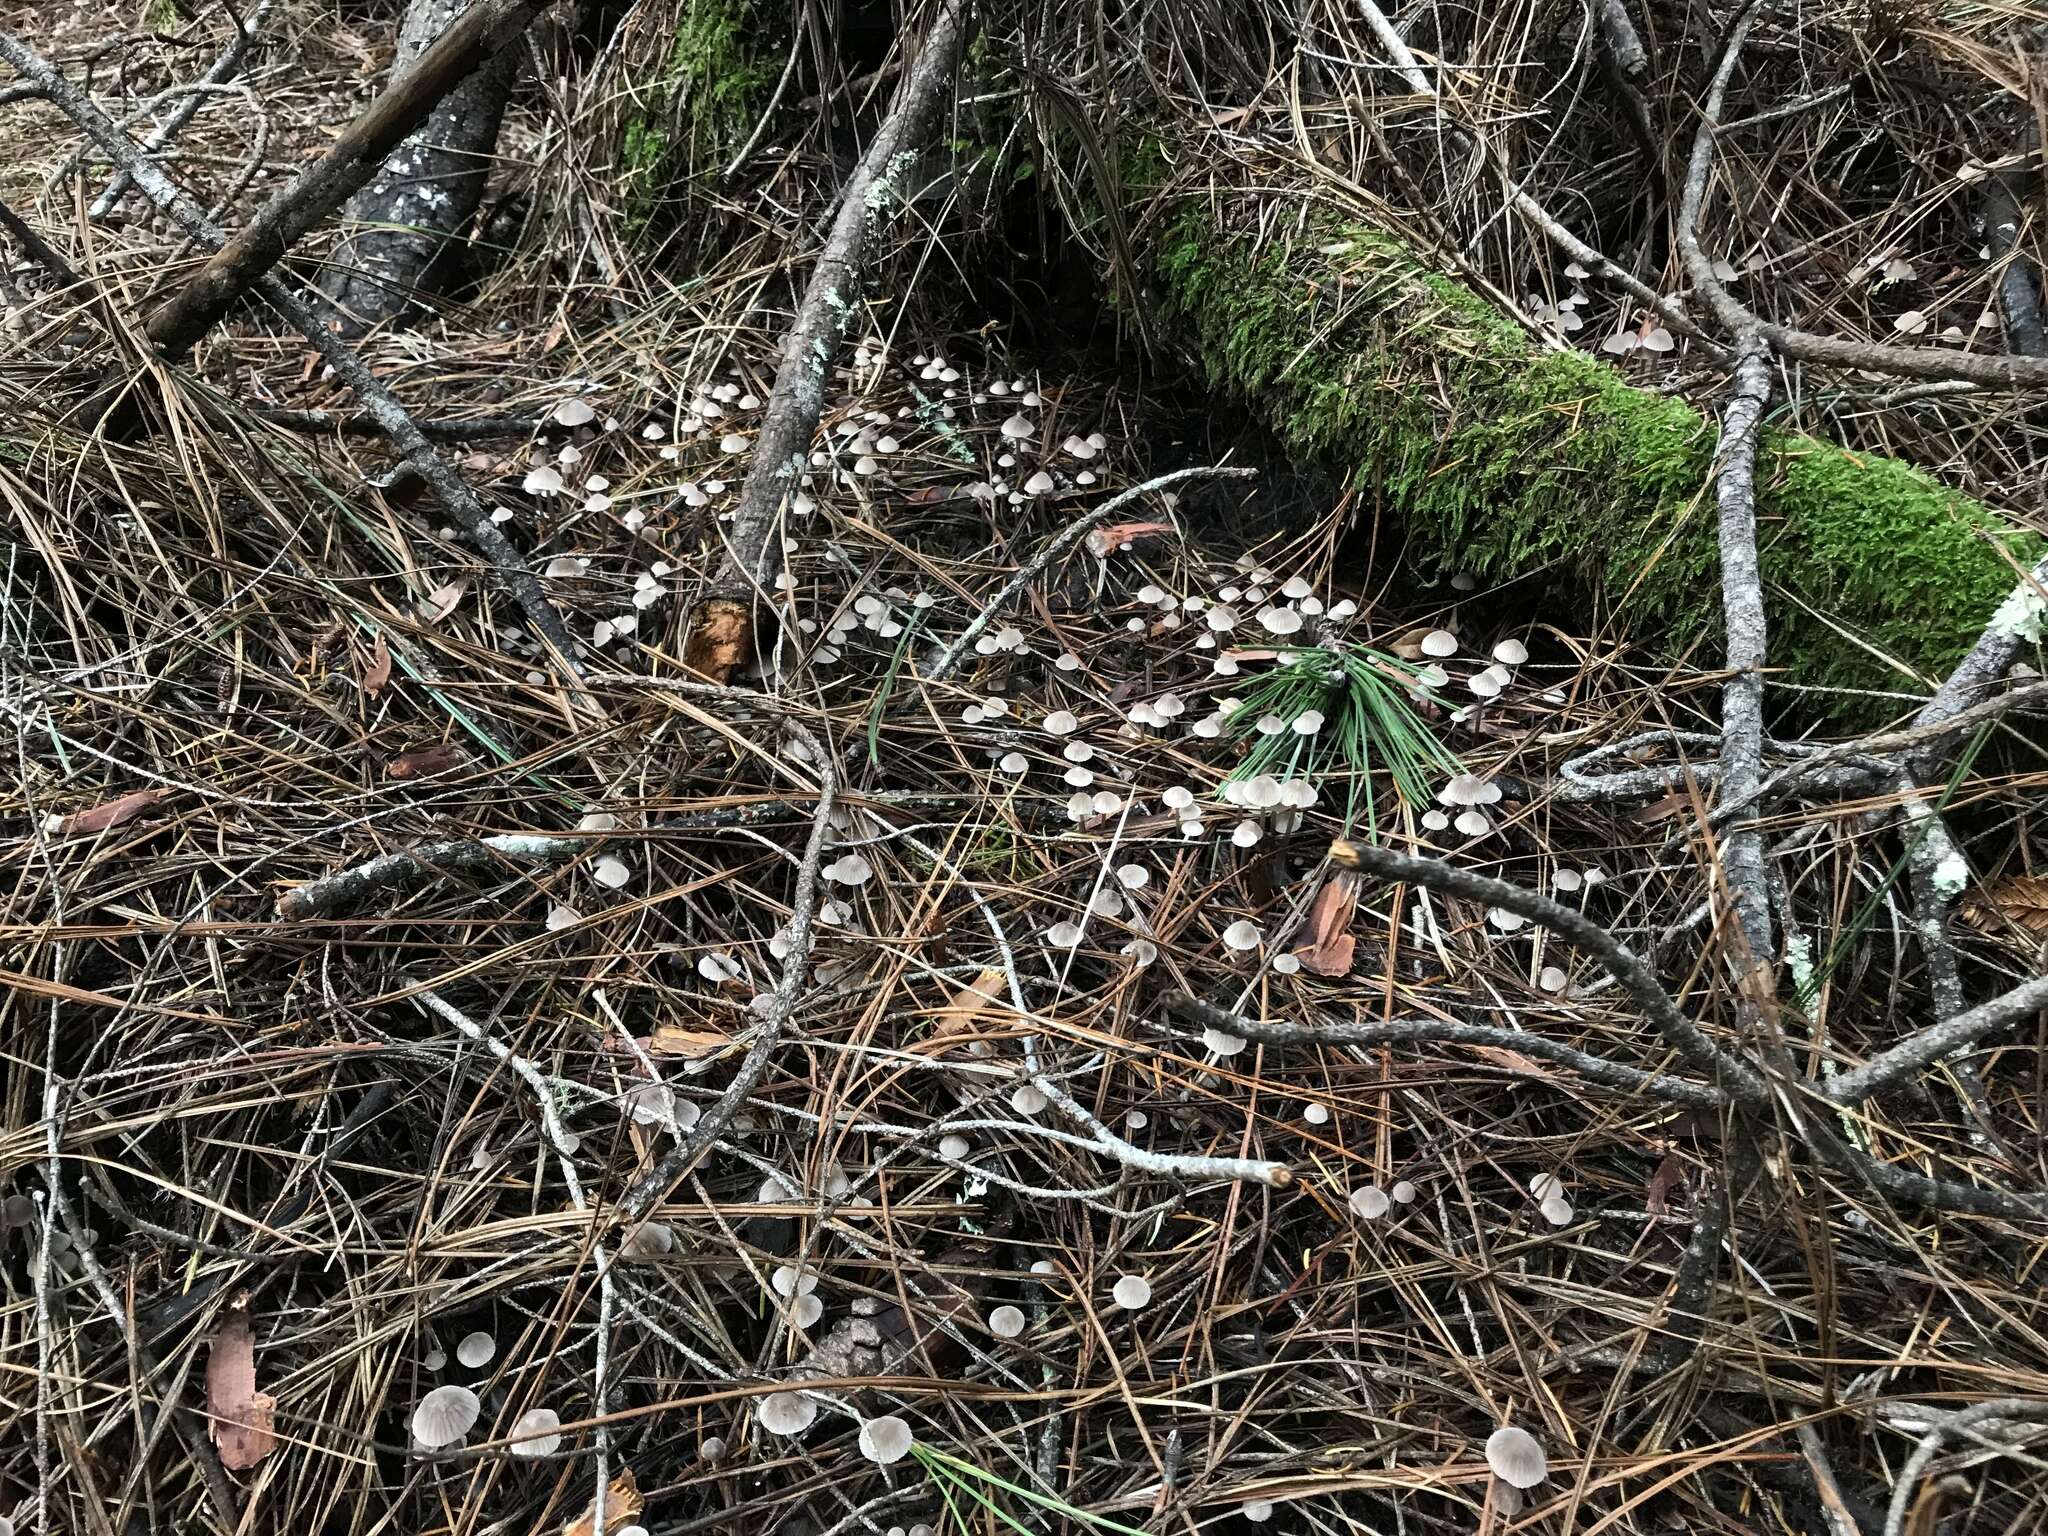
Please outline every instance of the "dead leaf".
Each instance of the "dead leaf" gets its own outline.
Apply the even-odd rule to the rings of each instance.
[[[1517,1072],[1548,1080],[1551,1074],[1530,1057],[1509,1048],[1467,1043],[1466,1049],[1498,1066]]]
[[[1103,525],[1089,533],[1087,540],[1090,550],[1099,558],[1105,558],[1127,545],[1135,547],[1139,543],[1172,532],[1174,525],[1164,522],[1135,521]]]
[[[1669,1208],[1669,1196],[1681,1179],[1681,1166],[1676,1156],[1667,1153],[1653,1173],[1646,1186],[1646,1208],[1653,1215],[1663,1216]]]
[[[370,662],[363,675],[362,686],[365,695],[373,701],[389,683],[393,668],[392,658],[384,637],[380,634],[375,641]]]
[[[663,1021],[655,1024],[648,1042],[648,1049],[652,1055],[699,1059],[714,1056],[731,1045],[730,1037],[718,1031],[689,1027],[679,1023]]]
[[[391,760],[386,769],[387,779],[404,780],[438,775],[463,766],[464,759],[460,749],[450,743],[440,743],[435,745],[403,753]]]
[[[637,1487],[635,1476],[629,1466],[609,1483],[604,1500],[604,1525],[608,1532],[618,1530],[634,1522],[644,1509],[644,1500]],[[596,1526],[596,1509],[593,1503],[593,1508],[567,1522],[562,1528],[562,1536],[593,1536]]]
[[[436,623],[448,616],[458,605],[468,589],[469,583],[465,576],[453,580],[436,589],[415,605],[419,617],[426,623]]]
[[[275,1449],[274,1420],[275,1400],[271,1395],[257,1391],[252,1332],[247,1309],[248,1297],[238,1296],[223,1313],[210,1344],[206,1372],[209,1430],[225,1469],[238,1471],[253,1468]]]
[[[1338,871],[1330,876],[1315,895],[1302,931],[1303,941],[1293,950],[1305,968],[1322,977],[1340,978],[1350,974],[1354,961],[1355,938],[1349,931],[1357,903],[1358,877],[1351,871]]]
[[[1396,656],[1408,661],[1421,661],[1426,657],[1422,647],[1422,640],[1436,629],[1434,625],[1420,625],[1396,637],[1386,648]]]
[[[1961,907],[1963,918],[1982,931],[1996,935],[2010,923],[2038,939],[2048,939],[2048,878],[2029,875],[2012,875],[1982,885],[1965,897]]]
[[[168,795],[169,790],[147,788],[66,816],[53,815],[46,819],[45,830],[50,837],[61,838],[98,833],[116,828],[132,820]]]
[[[984,967],[972,983],[955,993],[948,1004],[936,1014],[937,1033],[941,1035],[963,1032],[997,1000],[1003,990],[1004,972],[1000,967]]]
[[[1692,802],[1692,797],[1678,792],[1673,792],[1636,810],[1631,818],[1640,825],[1653,825],[1668,819],[1688,807]]]
[[[684,665],[710,681],[722,684],[749,659],[751,650],[750,616],[747,606],[729,599],[713,597],[702,602],[696,611],[684,651]]]

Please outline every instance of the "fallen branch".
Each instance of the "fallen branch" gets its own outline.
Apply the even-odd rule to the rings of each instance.
[[[535,15],[551,0],[477,0],[343,132],[323,156],[271,199],[232,239],[219,243],[216,253],[188,285],[150,317],[147,336],[167,362],[180,359],[314,227],[375,175],[391,153],[460,82],[523,35]]]
[[[1434,859],[1402,855],[1373,845],[1339,841],[1330,846],[1331,861],[1390,880],[1408,882],[1515,913],[1566,938],[1596,959],[1640,1008],[1674,1051],[1701,1073],[1721,1085],[1731,1102],[1760,1109],[1772,1100],[1771,1088],[1753,1067],[1717,1046],[1678,1008],[1648,965],[1604,928],[1576,910],[1524,888]]]
[[[290,922],[328,916],[352,907],[374,892],[420,882],[437,874],[461,874],[494,868],[504,863],[525,864],[563,862],[590,848],[592,839],[580,835],[503,834],[477,839],[446,840],[388,853],[319,878],[280,894],[276,904],[277,917]]]
[[[1904,1079],[1908,1075],[1999,1030],[2031,1018],[2048,1007],[2048,978],[2036,978],[1988,1001],[1932,1025],[1874,1057],[1857,1068],[1838,1074],[1827,1082],[1822,1092],[1834,1103],[1846,1106],[1858,1104]]]
[[[244,405],[236,408],[264,423],[291,432],[361,437],[382,435],[383,429],[370,413],[346,413],[321,410],[300,410]],[[420,418],[413,423],[421,435],[430,439],[458,442],[530,436],[545,418],[533,415],[505,415],[474,418]]]
[[[1767,353],[1753,331],[1739,337],[1734,382],[1724,411],[1716,487],[1728,680],[1724,683],[1720,795],[1724,802],[1752,800],[1761,781],[1763,744],[1762,673],[1767,654],[1767,625],[1757,550],[1754,472],[1757,442],[1770,384]],[[1723,873],[1748,950],[1744,970],[1768,975],[1775,954],[1761,834],[1753,810],[1731,820],[1720,846]],[[1688,270],[1705,261],[1680,223]]]
[[[1302,1024],[1251,1019],[1175,990],[1164,997],[1166,1007],[1204,1026],[1265,1044],[1347,1046],[1394,1044],[1474,1045],[1506,1049],[1563,1066],[1603,1086],[1703,1108],[1719,1109],[1729,1102],[1724,1094],[1711,1086],[1631,1067],[1521,1029],[1429,1019],[1330,1021]]]
[[[859,290],[867,253],[882,213],[901,198],[903,180],[952,79],[965,32],[960,0],[945,1],[888,115],[842,189],[838,212],[783,346],[783,355],[753,448],[753,458],[728,531],[727,554],[691,613],[683,660],[695,673],[722,683],[757,654],[752,611],[755,597],[767,591],[780,560],[779,541],[771,538],[787,500],[806,471],[832,364],[859,312]]]
[[[523,613],[569,675],[579,675],[574,642],[538,580],[464,479],[442,460],[394,395],[297,295],[272,275],[257,277],[255,289],[312,344],[414,470],[431,486],[445,511],[505,582]],[[131,139],[63,77],[60,71],[13,32],[0,30],[0,55],[101,146],[117,165],[129,170],[142,193],[195,237],[219,248],[227,236],[151,162],[140,154]]]
[[[1631,997],[1678,1054],[1721,1086],[1733,1110],[1763,1115],[1780,1102],[1780,1095],[1750,1063],[1732,1056],[1708,1039],[1680,1010],[1646,963],[1605,929],[1579,912],[1533,892],[1432,858],[1405,856],[1377,846],[1338,841],[1329,848],[1331,861],[1387,879],[1411,883],[1513,912],[1566,938],[1591,954]],[[1817,1158],[1890,1199],[1922,1207],[2030,1221],[2048,1216],[2048,1195],[2020,1196],[1932,1178],[1878,1160],[1844,1144],[1823,1126],[1809,1121],[1802,1126],[1802,1142]],[[1826,1096],[1816,1085],[1795,1079],[1782,1085]]]

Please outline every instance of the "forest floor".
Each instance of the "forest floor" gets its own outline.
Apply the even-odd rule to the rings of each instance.
[[[492,508],[581,646],[581,683],[558,670],[513,601],[376,438],[279,416],[353,406],[301,339],[241,314],[175,380],[154,436],[112,443],[70,413],[107,379],[147,375],[138,319],[194,257],[132,193],[121,218],[86,217],[106,171],[46,105],[0,105],[0,194],[96,285],[80,299],[9,247],[0,370],[0,707],[14,726],[0,960],[0,1530],[592,1531],[620,1531],[1090,1530],[1878,1532],[1895,1500],[1924,1533],[2038,1530],[2048,1504],[2026,1436],[1941,1440],[1955,1410],[2048,1394],[2040,1279],[2048,1165],[2037,1019],[1845,1100],[1828,1086],[1934,1020],[1910,867],[1925,833],[1889,780],[1783,783],[1762,804],[1785,954],[1761,994],[1722,875],[1714,793],[1724,675],[1716,642],[1674,665],[1546,585],[1423,575],[1364,495],[1302,473],[1236,413],[1107,350],[1028,348],[973,298],[932,303],[901,257],[885,266],[832,382],[809,477],[787,506],[779,638],[753,673],[710,685],[681,666],[690,603],[716,568],[772,385],[789,303],[774,253],[827,217],[830,200],[762,208],[718,265],[684,273],[635,264],[624,213],[563,146],[559,87],[520,99],[497,191],[509,255],[471,294],[360,347]],[[388,52],[368,10],[283,4],[239,94],[203,111],[165,163],[201,197],[246,213],[358,111]],[[1988,722],[1939,784],[1966,883],[1943,945],[1980,1000],[2036,974],[2047,898],[2032,861],[2039,758]],[[226,34],[210,22],[177,47],[135,34],[93,65],[96,93],[126,111],[200,68]],[[90,7],[5,9],[75,79],[111,30]],[[1930,1209],[1882,1169],[1983,1194],[1977,1210]],[[1843,737],[1793,713],[1773,773]],[[1769,1107],[1737,1101],[1742,1070],[1769,1076]]]

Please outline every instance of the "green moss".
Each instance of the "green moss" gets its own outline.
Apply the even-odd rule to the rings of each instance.
[[[1164,310],[1192,338],[1212,385],[1246,396],[1294,449],[1349,468],[1362,492],[1398,514],[1442,563],[1503,580],[1547,570],[1584,589],[1599,588],[1642,636],[1674,652],[1719,630],[1716,519],[1710,486],[1716,430],[1692,405],[1630,387],[1615,370],[1580,352],[1545,352],[1508,316],[1376,229],[1323,223],[1293,242],[1271,242],[1220,225],[1205,203],[1181,208],[1153,256]],[[2012,585],[2012,560],[2032,561],[2041,541],[1911,466],[1797,436],[1767,433],[1759,459],[1759,547],[1771,599],[1773,666],[1789,680],[1842,689],[1897,688],[1908,681],[1888,659],[1936,679],[1959,657]]]
[[[778,42],[785,36],[786,14],[757,0],[683,0],[669,53],[661,72],[624,123],[619,162],[627,176],[629,212],[635,226],[645,226],[680,184],[722,164],[742,145],[763,112],[779,68]]]

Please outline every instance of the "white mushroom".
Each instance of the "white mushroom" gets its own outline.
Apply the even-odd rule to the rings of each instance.
[[[1374,1221],[1384,1216],[1390,1207],[1389,1195],[1376,1185],[1369,1184],[1354,1190],[1349,1197],[1349,1204],[1353,1212],[1363,1220]]]
[[[816,1419],[818,1409],[814,1400],[801,1392],[786,1391],[768,1394],[757,1406],[757,1418],[762,1428],[772,1434],[785,1437],[794,1437],[806,1431]]]
[[[423,1448],[431,1450],[443,1448],[462,1439],[474,1425],[480,1413],[480,1403],[476,1394],[464,1386],[447,1385],[433,1389],[423,1397],[410,1420],[413,1439]]]
[[[1516,1426],[1508,1425],[1495,1430],[1484,1445],[1486,1459],[1493,1473],[1516,1490],[1527,1490],[1541,1483],[1547,1475],[1547,1458],[1541,1444],[1526,1431]]]
[[[573,398],[562,402],[553,411],[553,419],[557,424],[572,428],[589,424],[595,419],[595,411],[587,401]]]
[[[910,1452],[914,1437],[910,1425],[898,1415],[883,1415],[863,1422],[859,1436],[859,1449],[864,1457],[879,1465],[892,1465]]]
[[[489,1332],[473,1331],[458,1342],[455,1353],[457,1359],[464,1367],[475,1369],[484,1366],[496,1355],[497,1341]]]
[[[1125,1275],[1118,1279],[1112,1287],[1112,1298],[1121,1309],[1134,1311],[1144,1308],[1152,1299],[1152,1288],[1145,1278],[1135,1275]]]
[[[988,1319],[989,1330],[999,1338],[1010,1339],[1020,1336],[1026,1327],[1025,1314],[1014,1305],[1001,1305],[992,1310]]]
[[[561,1445],[563,1437],[559,1432],[559,1417],[555,1410],[538,1406],[523,1414],[512,1426],[510,1452],[517,1457],[543,1457],[553,1454]]]

